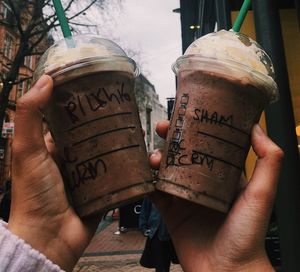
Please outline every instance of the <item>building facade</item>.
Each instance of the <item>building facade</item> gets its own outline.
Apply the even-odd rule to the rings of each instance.
[[[145,132],[145,136],[146,146],[149,153],[156,149],[162,148],[163,144],[163,140],[156,134],[155,129],[157,122],[163,120],[167,120],[167,109],[160,103],[158,94],[155,92],[155,88],[144,75],[141,74],[136,80],[135,85],[135,90],[136,98],[139,109],[140,117],[142,126]]]
[[[11,139],[14,125],[14,110],[9,109],[15,107],[17,100],[29,90],[31,86],[31,78],[39,57],[39,55],[27,55],[24,59],[20,66],[16,80],[13,85],[9,95],[9,105],[12,105],[6,111],[6,116],[3,125],[2,136],[0,139],[0,188],[3,187],[5,180],[9,179],[11,174],[10,172],[11,164]],[[12,9],[7,0],[0,0],[0,76],[0,93],[4,87],[3,83],[16,58],[17,52],[21,42],[20,34],[16,25],[16,21]],[[23,25],[29,22],[26,19],[26,10],[24,7],[24,12],[21,23]],[[47,36],[40,46],[44,50],[48,45],[48,38]]]

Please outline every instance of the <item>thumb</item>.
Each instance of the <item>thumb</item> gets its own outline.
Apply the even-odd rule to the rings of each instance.
[[[282,158],[283,158],[283,151],[273,142],[266,135],[259,125],[255,125],[252,131],[252,146],[257,156],[256,165],[252,176],[246,187],[240,195],[229,214],[227,222],[231,221],[238,226],[233,229],[238,232],[243,233],[243,230],[248,229],[260,236],[264,236],[268,226],[269,218],[271,214],[276,193],[278,179],[280,171]]]
[[[254,171],[250,180],[248,186],[244,192],[245,193],[245,197],[250,199],[260,205],[262,212],[266,214],[271,211],[276,193],[278,177],[280,172],[283,155],[283,151],[268,137],[266,135],[259,125],[255,125],[252,132],[252,143],[253,149],[257,156],[257,159]]]
[[[31,89],[31,90],[18,100],[17,105],[15,120],[15,130],[14,134],[13,147],[14,157],[18,157],[20,159],[25,156],[27,156],[31,153],[45,147],[44,139],[42,132],[42,119],[43,115],[41,111],[46,105],[49,100],[50,96],[52,92],[53,84],[52,78],[44,74],[36,83]]]

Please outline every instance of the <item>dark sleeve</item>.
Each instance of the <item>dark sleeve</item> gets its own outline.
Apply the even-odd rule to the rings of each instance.
[[[4,220],[2,221],[8,222],[10,211],[10,205],[11,203],[9,194],[5,194],[2,199],[0,205],[0,217]]]
[[[149,228],[148,224],[148,220],[150,215],[151,209],[152,204],[150,200],[146,197],[143,201],[142,203],[141,212],[139,216],[139,229],[142,231],[144,231],[148,229]]]

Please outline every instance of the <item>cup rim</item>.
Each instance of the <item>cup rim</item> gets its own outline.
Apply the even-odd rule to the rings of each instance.
[[[195,54],[188,55],[184,55],[178,58],[172,66],[173,72],[177,75],[179,71],[184,70],[190,70],[189,66],[192,64],[194,68],[196,64],[197,70],[209,72],[227,76],[231,71],[233,78],[235,74],[237,79],[247,79],[255,86],[259,88],[264,88],[265,92],[269,99],[269,102],[272,103],[279,99],[279,93],[277,84],[273,78],[249,67],[242,63],[237,62],[229,59],[220,59],[209,57],[205,57]]]
[[[76,69],[92,65],[99,63],[103,63],[103,64],[107,63],[118,62],[126,62],[132,65],[133,77],[138,77],[140,73],[140,69],[138,65],[135,62],[135,61],[130,58],[126,56],[112,56],[108,57],[94,57],[84,58],[80,60],[73,63],[69,63],[55,69],[44,72],[54,78],[62,74],[63,73]],[[118,69],[110,69],[108,70],[119,71],[124,71],[121,69],[116,68]]]

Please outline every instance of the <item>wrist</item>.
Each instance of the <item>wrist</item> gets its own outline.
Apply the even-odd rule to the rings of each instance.
[[[44,255],[48,259],[65,271],[71,271],[76,263],[78,258],[76,253],[72,249],[65,240],[63,234],[61,236],[62,228],[56,225],[61,225],[52,222],[52,224],[43,224],[42,220],[39,222],[34,223],[34,220],[27,220],[27,224],[23,224],[19,221],[10,220],[7,225],[7,229],[12,233],[23,240],[27,243],[34,249]]]
[[[249,263],[242,266],[242,269],[236,271],[243,272],[248,272],[252,271],[259,272],[273,272],[275,271],[267,257],[265,257],[262,259],[253,261]]]
[[[266,255],[256,257],[252,260],[240,262],[234,262],[230,261],[230,262],[224,264],[224,262],[218,266],[212,262],[209,263],[211,263],[210,270],[206,270],[208,271],[215,272],[254,272],[252,271],[259,272],[273,272],[275,271]]]

